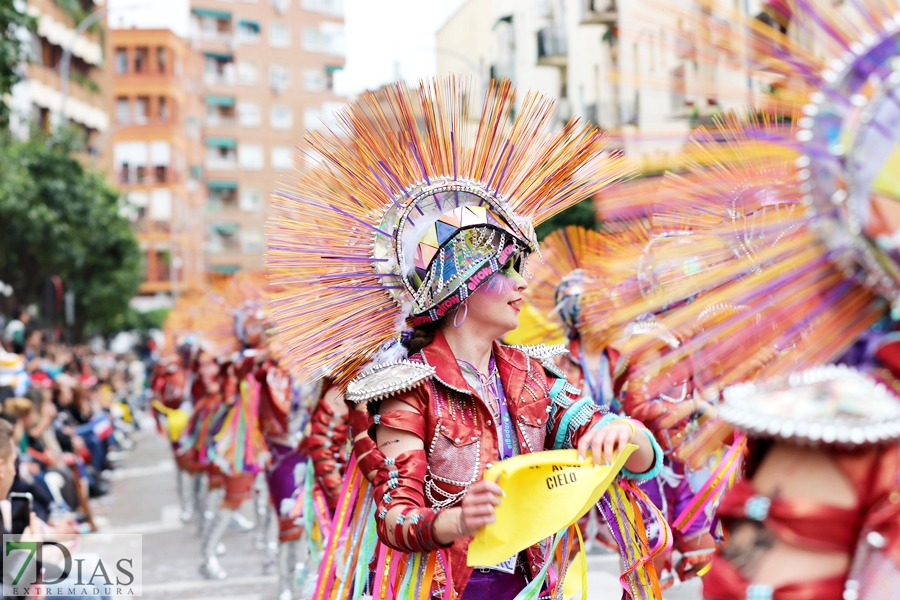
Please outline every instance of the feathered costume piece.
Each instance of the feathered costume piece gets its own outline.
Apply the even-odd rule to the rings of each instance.
[[[340,132],[312,132],[306,138],[319,163],[272,202],[277,215],[270,223],[267,266],[271,279],[279,288],[272,307],[295,371],[305,377],[329,371],[339,386],[347,382],[368,362],[381,345],[409,324],[433,322],[457,306],[513,253],[536,249],[533,226],[595,193],[625,174],[623,164],[617,157],[604,156],[605,137],[595,128],[572,121],[554,136],[549,134],[554,106],[549,99],[529,93],[517,118],[510,119],[515,92],[508,81],[493,83],[479,113],[472,110],[470,88],[457,78],[422,82],[417,89],[407,90],[401,83],[390,86],[381,97],[369,93],[339,114]],[[477,225],[494,229],[497,240],[456,234]],[[455,286],[461,278],[470,285]]]
[[[165,337],[165,352],[174,352],[186,336],[194,334],[205,310],[204,303],[207,291],[192,289],[179,296],[175,304],[166,317],[163,327],[163,333]]]

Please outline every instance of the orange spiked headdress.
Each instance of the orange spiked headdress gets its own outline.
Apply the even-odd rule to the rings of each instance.
[[[324,370],[345,382],[389,339],[406,326],[435,322],[458,305],[505,264],[537,249],[533,226],[593,194],[624,175],[625,167],[619,157],[603,155],[606,137],[595,128],[571,121],[555,134],[549,134],[554,107],[551,100],[535,94],[527,95],[517,118],[511,119],[515,90],[507,80],[491,84],[478,121],[474,121],[469,86],[453,77],[423,82],[413,91],[398,83],[388,87],[381,95],[369,93],[337,115],[341,132],[312,132],[306,139],[320,162],[288,189],[276,195],[272,204],[277,214],[270,222],[267,266],[272,282],[281,289],[273,301],[273,313],[296,370],[309,376]]]

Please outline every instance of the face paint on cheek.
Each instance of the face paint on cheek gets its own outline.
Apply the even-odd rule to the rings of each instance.
[[[513,289],[513,283],[504,273],[497,273],[491,276],[490,278],[481,289],[482,289],[489,293],[497,294],[501,294]]]

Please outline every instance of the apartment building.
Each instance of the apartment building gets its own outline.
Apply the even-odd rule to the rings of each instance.
[[[20,32],[20,36],[30,41],[31,61],[23,66],[24,79],[15,86],[8,101],[11,109],[10,129],[16,135],[26,137],[32,124],[48,132],[61,121],[63,113],[70,124],[83,129],[92,153],[98,154],[106,141],[106,133],[109,127],[111,73],[103,31],[106,18],[101,18],[91,27],[80,33],[75,32],[78,24],[102,6],[90,0],[72,0],[68,2],[56,2],[52,0],[26,0],[25,11],[37,21],[36,33]],[[66,87],[61,77],[61,60],[66,47],[72,48]]]
[[[757,0],[675,0],[665,3],[647,0],[468,0],[436,34],[438,73],[469,73],[481,81],[494,77],[509,77],[523,90],[537,90],[558,100],[557,118],[561,124],[576,114],[611,131],[614,141],[636,165],[645,168],[664,167],[681,146],[692,127],[719,111],[751,102],[756,91],[745,66],[734,52],[739,30],[729,25],[737,15],[754,15],[761,9]],[[712,56],[696,56],[699,37],[720,49]]]
[[[202,166],[204,155],[201,124],[205,111],[200,92],[201,58],[186,42],[167,29],[118,29],[110,32],[113,70],[112,89],[114,116],[111,132],[112,144],[112,179],[122,192],[144,256],[145,278],[139,290],[139,294],[175,296],[189,288],[201,285],[205,275],[203,226],[206,197],[202,182]]]
[[[202,60],[201,93],[204,104],[204,184],[208,198],[206,214],[207,229],[206,262],[213,273],[229,273],[242,269],[261,269],[265,242],[264,230],[270,196],[293,170],[305,130],[321,127],[344,102],[333,91],[333,74],[344,66],[344,35],[343,8],[341,0],[191,0],[191,39]]]

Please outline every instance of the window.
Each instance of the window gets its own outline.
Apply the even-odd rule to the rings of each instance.
[[[158,114],[159,120],[164,122],[169,120],[170,116],[169,105],[165,96],[160,96],[158,99]]]
[[[304,129],[309,130],[316,130],[320,128],[321,124],[320,117],[321,119],[321,110],[314,108],[308,108],[304,110],[303,123]]]
[[[135,49],[134,68],[135,73],[141,73],[148,70],[148,49],[145,47],[140,47]]]
[[[237,65],[237,70],[239,82],[243,85],[256,85],[258,80],[258,70],[255,62],[247,61],[240,61]]]
[[[113,145],[114,166],[119,174],[119,179],[121,183],[140,183],[140,181],[136,181],[136,174],[138,179],[144,175],[148,157],[148,146],[146,142],[135,141],[133,142],[118,142]]]
[[[303,36],[302,43],[303,49],[310,52],[318,52],[340,56],[345,55],[344,42],[344,27],[342,23],[326,22],[322,22],[319,28],[309,27],[305,27],[302,32]]]
[[[116,48],[115,53],[115,58],[114,62],[116,74],[126,74],[128,71],[128,56],[126,48]]]
[[[283,65],[270,65],[270,86],[275,93],[279,93],[283,92],[288,88],[289,82],[289,75],[288,68]]]
[[[270,4],[274,7],[277,13],[282,15],[286,13],[290,5],[290,0],[270,0]]]
[[[280,23],[273,23],[269,30],[269,42],[272,47],[281,48],[287,48],[290,44],[290,31],[287,25]]]
[[[250,212],[257,212],[261,209],[262,203],[262,194],[260,190],[256,188],[242,188],[241,191],[239,201],[239,206],[240,210]]]
[[[274,129],[287,130],[293,128],[293,115],[291,110],[289,107],[280,105],[273,105],[270,110],[270,126]]]
[[[242,228],[239,235],[240,239],[241,251],[245,253],[250,253],[257,254],[262,252],[265,244],[265,239],[262,230],[243,230]]]
[[[259,24],[253,21],[241,20],[238,24],[238,32],[237,30],[238,40],[242,43],[248,43],[252,44],[258,42],[260,32],[260,28]]]
[[[241,168],[251,170],[261,170],[264,166],[263,146],[256,144],[241,144],[238,148],[238,163]]]
[[[290,170],[293,166],[293,160],[291,154],[292,149],[289,147],[274,147],[271,151],[271,160],[272,168],[281,171],[285,171]]]
[[[116,99],[115,110],[115,116],[116,122],[124,124],[130,122],[130,103],[128,97],[119,97]]]
[[[172,197],[170,189],[155,189],[151,191],[149,217],[155,221],[169,221],[172,216]]]
[[[304,50],[311,52],[319,52],[322,45],[320,33],[318,29],[313,27],[304,27],[302,33],[302,46]]]
[[[136,99],[135,108],[135,122],[139,124],[143,124],[147,122],[149,102],[149,97],[141,96]]]
[[[326,89],[326,79],[325,74],[321,69],[313,68],[304,69],[304,91],[316,92],[323,91]]]
[[[157,68],[159,73],[166,73],[166,51],[165,47],[157,47]]]
[[[343,23],[327,22],[320,23],[320,33],[322,40],[322,46],[321,51],[325,53],[340,56],[344,56],[345,52],[344,31],[344,27]]]
[[[260,109],[258,104],[245,102],[239,102],[237,106],[238,124],[242,126],[255,127],[259,126],[261,123]]]
[[[166,183],[168,178],[169,168],[171,161],[171,149],[170,144],[166,141],[154,141],[150,143],[150,162],[153,167],[153,174],[156,183]]]
[[[301,5],[303,9],[332,15],[341,16],[343,15],[343,0],[301,0]]]

